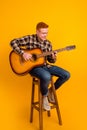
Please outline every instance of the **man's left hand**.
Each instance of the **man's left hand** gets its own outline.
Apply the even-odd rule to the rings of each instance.
[[[55,59],[57,55],[57,51],[54,51],[52,54],[52,58]]]

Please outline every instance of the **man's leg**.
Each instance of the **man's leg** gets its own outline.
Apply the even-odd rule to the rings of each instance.
[[[53,75],[54,75],[58,77],[58,78],[54,84],[55,85],[55,89],[57,89],[65,82],[70,78],[70,73],[67,71],[61,68],[56,66],[53,66],[48,69],[52,76]]]
[[[30,71],[31,76],[32,75],[35,76],[40,79],[40,87],[43,98],[43,108],[46,110],[50,110],[50,107],[47,96],[48,94],[48,86],[51,78],[51,74],[46,70],[45,70],[41,67],[37,67],[33,69]]]
[[[51,75],[56,75],[54,76],[58,77],[55,83],[54,82],[55,88],[56,89],[57,89],[65,82],[70,78],[70,73],[67,71],[59,67],[55,66],[52,66],[48,68],[46,67],[43,68],[48,71]],[[52,88],[50,87],[48,95],[48,98],[50,102],[55,102],[55,101]]]

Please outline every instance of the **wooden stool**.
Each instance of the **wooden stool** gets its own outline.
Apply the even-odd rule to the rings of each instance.
[[[37,78],[32,76],[32,90],[31,99],[31,103],[30,118],[30,122],[34,121],[33,120],[33,113],[34,107],[39,113],[39,126],[40,130],[43,130],[43,111],[46,111],[44,110],[43,110],[42,99],[42,95],[40,89],[40,79]],[[62,125],[62,121],[59,107],[56,93],[53,80],[53,76],[51,79],[51,82],[50,82],[53,92],[55,100],[55,103],[51,103],[51,109],[56,108],[58,118],[59,122],[59,125]],[[35,94],[35,88],[36,84],[38,87],[38,101],[34,101],[34,100],[35,96],[34,98]],[[50,116],[50,111],[47,111],[48,116]]]

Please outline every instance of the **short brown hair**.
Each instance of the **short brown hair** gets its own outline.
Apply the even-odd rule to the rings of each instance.
[[[50,26],[48,25],[47,24],[43,22],[39,22],[36,26],[36,28],[37,30],[43,28],[48,28]]]

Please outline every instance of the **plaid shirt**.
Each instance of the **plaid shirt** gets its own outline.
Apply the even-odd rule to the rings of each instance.
[[[43,51],[41,52],[45,52],[52,51],[52,46],[50,41],[46,40],[41,42],[38,38],[36,34],[32,34],[34,35],[28,35],[20,38],[14,39],[10,42],[11,47],[12,47],[15,52],[21,55],[25,52],[24,51],[22,48],[24,45],[25,49],[29,49],[29,50],[37,48],[39,48]],[[48,60],[50,63],[54,63],[55,61],[56,60],[52,58],[52,55],[47,56],[45,57],[47,61]]]

